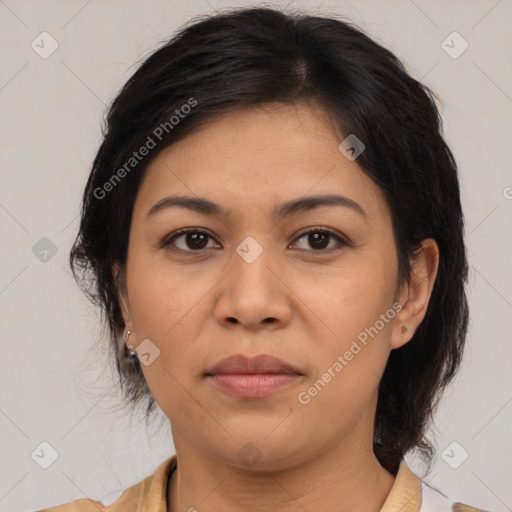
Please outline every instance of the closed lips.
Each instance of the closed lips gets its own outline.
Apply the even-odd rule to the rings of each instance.
[[[287,363],[273,356],[267,355],[259,355],[252,357],[246,356],[241,354],[237,354],[223,359],[208,370],[205,375],[208,376],[232,374],[282,374],[303,375],[298,369]]]
[[[260,355],[253,357],[249,357],[242,354],[238,354],[224,359],[209,369],[205,375],[211,384],[226,395],[242,400],[257,400],[266,398],[299,382],[304,375],[297,368],[273,356],[265,355]]]

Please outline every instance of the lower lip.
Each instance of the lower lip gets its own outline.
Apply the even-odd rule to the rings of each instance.
[[[221,374],[209,376],[210,381],[221,390],[231,396],[250,399],[266,397],[297,382],[301,376],[297,374],[283,374],[274,373],[270,374]]]

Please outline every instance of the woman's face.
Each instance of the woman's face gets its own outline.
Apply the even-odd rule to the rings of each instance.
[[[311,459],[317,454],[344,446],[346,455],[364,445],[371,446],[378,385],[391,349],[405,342],[395,315],[402,307],[396,302],[398,265],[389,209],[379,188],[338,147],[343,139],[317,113],[305,106],[268,105],[264,108],[243,109],[226,114],[161,152],[149,166],[135,203],[130,233],[123,312],[153,397],[171,422],[176,450],[187,447],[240,468],[258,461],[257,469],[283,469]],[[232,355],[270,355],[280,359],[296,370],[290,374],[276,367],[245,368],[253,374],[240,374],[240,368],[226,367],[223,375],[211,369],[223,359]],[[156,204],[171,196],[195,200],[188,207],[164,202],[151,211]],[[215,214],[198,202],[203,200],[217,206]],[[331,198],[331,204],[323,204],[316,197]],[[174,235],[186,227],[192,234]],[[207,234],[193,234],[198,228]]]

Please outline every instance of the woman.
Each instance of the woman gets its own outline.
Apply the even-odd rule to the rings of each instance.
[[[290,511],[299,510],[373,511],[479,510],[452,500],[425,484],[408,468],[403,455],[415,449],[430,463],[433,449],[424,436],[441,393],[456,373],[462,356],[468,317],[465,287],[467,268],[456,162],[441,135],[441,122],[432,91],[409,76],[398,58],[347,22],[263,8],[235,10],[192,22],[146,60],[124,86],[110,108],[104,137],[85,190],[80,230],[71,253],[71,265],[79,282],[105,312],[121,386],[128,403],[147,401],[148,415],[157,403],[170,420],[176,452],[142,482],[103,502],[81,499],[47,511]]]

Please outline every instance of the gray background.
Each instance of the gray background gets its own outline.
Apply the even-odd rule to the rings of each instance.
[[[123,409],[99,339],[101,328],[98,314],[82,295],[69,274],[68,253],[77,230],[79,204],[92,159],[100,141],[100,120],[106,105],[137,67],[137,62],[194,15],[242,4],[222,0],[170,1],[0,1],[0,68],[1,150],[0,229],[1,235],[0,296],[1,304],[0,511],[24,512],[85,497],[99,498],[132,485],[149,475],[174,449],[165,415],[146,431],[143,419]],[[512,207],[511,144],[512,77],[511,64],[511,0],[473,1],[358,1],[346,2],[293,2],[294,7],[306,7],[320,13],[345,15],[402,58],[410,73],[441,95],[446,137],[460,166],[471,270],[470,277],[471,326],[462,370],[440,406],[431,435],[438,449],[434,467],[425,480],[452,498],[495,512],[512,510],[512,455],[511,329],[512,295],[510,219]],[[455,30],[470,44],[466,51],[454,59],[441,44]],[[56,51],[45,60],[31,46],[32,41],[47,50],[51,48],[44,30],[59,43]],[[59,455],[47,470],[39,467],[52,451],[40,443],[48,442]],[[420,477],[424,467],[412,456],[406,458]],[[462,41],[448,38],[452,53],[461,48]]]

